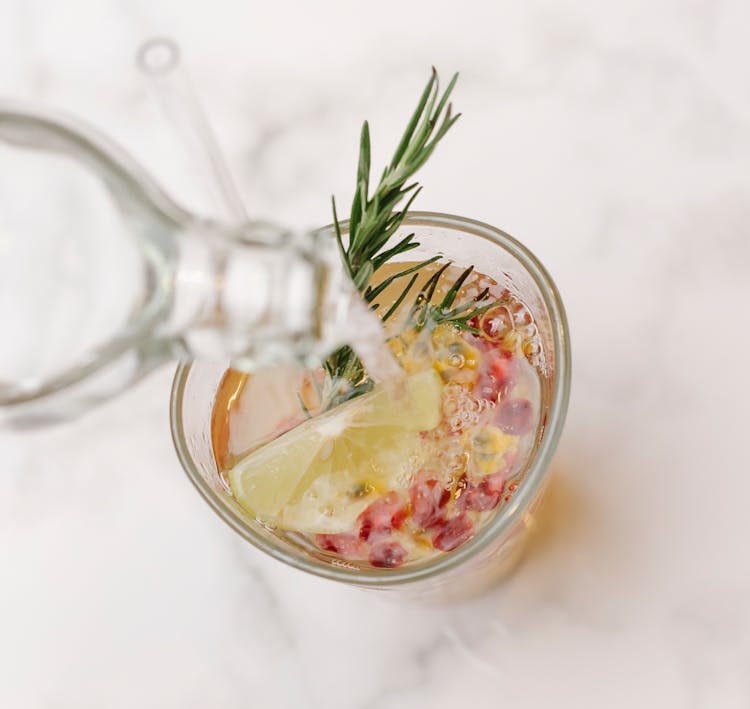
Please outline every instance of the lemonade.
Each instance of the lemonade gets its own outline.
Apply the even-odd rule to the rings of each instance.
[[[487,305],[461,328],[452,323],[412,323],[408,305],[398,304],[385,326],[387,345],[405,372],[404,382],[393,390],[380,381],[363,387],[364,393],[342,391],[342,382],[332,380],[323,369],[303,371],[287,366],[247,375],[228,370],[215,397],[212,425],[213,452],[226,488],[248,515],[268,528],[299,535],[326,556],[367,567],[394,568],[453,551],[469,540],[502,507],[511,501],[542,431],[540,372],[544,356],[538,331],[528,308],[509,290],[491,278],[474,272],[463,282],[455,300],[456,308],[488,292]],[[439,300],[462,269],[450,265],[431,297]],[[397,302],[398,289],[382,290],[379,313]],[[437,262],[422,269],[426,278],[439,271]],[[387,266],[378,275],[382,282],[390,275]]]

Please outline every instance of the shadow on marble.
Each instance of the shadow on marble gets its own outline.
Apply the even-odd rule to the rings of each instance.
[[[596,532],[598,525],[592,510],[578,488],[572,484],[571,477],[560,470],[553,469],[546,489],[538,507],[534,512],[522,554],[517,565],[522,565],[529,559],[543,556],[554,551],[562,539],[581,536],[585,537]]]
[[[505,567],[492,583],[475,596],[485,596],[502,591],[510,584],[521,585],[542,583],[546,585],[556,569],[585,545],[587,540],[608,536],[593,501],[587,498],[583,488],[576,484],[577,475],[559,466],[554,466],[550,473],[544,494],[534,510],[525,517],[527,531],[511,564],[506,559],[501,562]]]

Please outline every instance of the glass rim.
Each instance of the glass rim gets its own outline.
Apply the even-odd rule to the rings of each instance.
[[[170,399],[170,429],[178,458],[190,481],[218,516],[236,532],[255,547],[290,566],[324,578],[357,585],[375,587],[393,587],[428,578],[457,567],[483,550],[510,528],[530,505],[541,487],[562,433],[568,407],[571,375],[571,354],[567,318],[558,290],[546,269],[530,250],[506,232],[479,221],[451,214],[415,211],[408,214],[402,225],[442,227],[457,230],[491,241],[517,259],[531,277],[538,288],[549,315],[555,354],[554,379],[545,433],[523,480],[511,502],[481,529],[478,534],[456,550],[412,567],[364,570],[341,567],[312,559],[277,546],[237,518],[210,487],[196,467],[188,451],[183,433],[182,402],[192,362],[180,362],[174,376]]]

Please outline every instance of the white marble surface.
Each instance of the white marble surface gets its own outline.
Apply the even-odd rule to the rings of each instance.
[[[260,555],[223,526],[188,484],[172,451],[166,419],[170,369],[162,370],[132,392],[75,424],[32,435],[0,434],[0,707],[238,707],[354,709],[548,707],[750,708],[750,468],[746,432],[750,421],[747,312],[750,301],[750,49],[750,5],[744,0],[456,2],[169,2],[1,0],[0,5],[0,86],[3,92],[75,110],[116,136],[183,199],[201,197],[132,64],[132,47],[151,32],[169,32],[180,40],[252,212],[303,227],[327,221],[329,193],[349,199],[360,119],[372,119],[377,164],[384,159],[431,65],[463,72],[455,103],[466,114],[421,176],[426,188],[419,207],[474,216],[506,229],[524,240],[551,269],[568,307],[576,363],[568,425],[553,466],[554,480],[529,555],[512,580],[479,600],[443,607],[406,605],[302,575]]]

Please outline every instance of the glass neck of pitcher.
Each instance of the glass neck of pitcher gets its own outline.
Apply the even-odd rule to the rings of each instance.
[[[360,303],[360,297],[343,269],[332,233],[328,230],[294,234],[263,223],[252,223],[230,231],[212,222],[191,219],[176,236],[169,314],[157,332],[180,342],[184,356],[195,358],[227,358],[237,367],[246,371],[283,362],[296,361],[310,365],[346,342],[349,314]]]
[[[74,367],[49,380],[0,387],[0,423],[21,429],[71,419],[124,391],[163,362],[190,359],[218,360],[244,371],[293,362],[308,367],[319,366],[324,357],[349,340],[351,313],[360,311],[364,304],[342,267],[333,236],[325,230],[295,235],[259,222],[230,230],[213,222],[188,216],[179,224],[173,223],[170,237],[159,246],[148,244],[150,267],[148,303],[121,333],[92,351]]]
[[[349,340],[353,312],[362,323],[363,302],[343,268],[331,228],[298,235],[259,221],[232,227],[198,217],[177,205],[139,164],[113,142],[80,122],[0,104],[0,144],[18,167],[7,167],[2,196],[17,218],[10,232],[0,281],[4,319],[0,324],[8,357],[0,359],[0,423],[21,426],[70,419],[127,388],[160,363],[179,358],[222,359],[245,371],[293,360],[309,366]],[[88,231],[85,239],[75,239],[83,230],[64,221],[92,210],[102,218],[82,224]],[[98,304],[125,289],[131,299],[111,313]],[[62,206],[63,219],[55,219],[53,207]],[[103,326],[104,335],[94,336],[91,328]],[[26,203],[40,206],[29,211]]]

